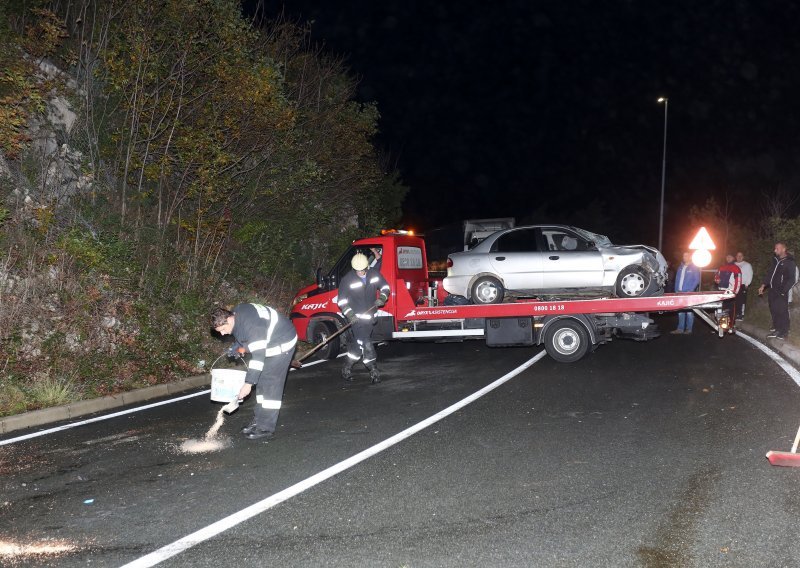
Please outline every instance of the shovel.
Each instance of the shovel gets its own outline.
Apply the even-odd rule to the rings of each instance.
[[[800,428],[799,428],[790,452],[776,451],[772,450],[767,452],[766,456],[772,466],[796,467],[800,467],[800,454],[797,453],[798,443],[800,443]]]
[[[348,330],[356,322],[353,321],[343,326],[309,351],[300,358],[291,362],[291,367],[297,369],[302,368],[302,362],[306,360],[336,337]],[[374,305],[365,312],[365,314],[370,314],[378,307]]]

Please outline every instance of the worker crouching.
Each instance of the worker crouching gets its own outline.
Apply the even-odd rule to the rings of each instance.
[[[372,341],[373,326],[376,322],[376,310],[385,305],[391,290],[388,283],[378,270],[369,268],[369,261],[363,253],[356,253],[350,262],[353,270],[344,276],[340,283],[336,302],[343,314],[352,325],[351,332],[348,343],[348,351],[342,371],[342,378],[346,381],[352,381],[352,367],[360,359],[369,371],[372,384],[380,382],[380,373],[377,367],[377,354]]]
[[[273,436],[280,411],[285,383],[297,340],[297,335],[292,323],[273,308],[258,304],[245,303],[237,305],[232,311],[220,308],[213,310],[211,317],[211,326],[222,335],[232,335],[235,343],[231,350],[239,349],[251,354],[244,383],[238,395],[238,399],[244,399],[251,393],[252,387],[256,385],[256,400],[253,422],[242,430],[242,434],[249,439],[269,438]]]

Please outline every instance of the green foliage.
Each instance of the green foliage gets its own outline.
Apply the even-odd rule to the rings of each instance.
[[[31,23],[23,35],[9,25],[8,15],[14,8],[9,4],[0,6],[0,148],[10,159],[16,159],[29,141],[26,131],[28,121],[32,115],[43,111],[45,96],[50,86],[34,77],[34,65],[22,55],[26,52],[38,56],[49,55],[63,37],[63,30],[52,12],[35,7],[30,8],[27,15]]]
[[[91,270],[125,272],[130,271],[130,263],[132,256],[132,243],[114,234],[107,234],[95,235],[88,231],[73,227],[57,241],[57,246],[69,254],[86,269]]]
[[[0,322],[6,328],[0,351],[11,376],[28,377],[40,365],[69,377],[82,396],[100,396],[196,373],[195,363],[220,347],[208,334],[207,315],[211,302],[234,303],[256,297],[280,308],[319,266],[329,266],[352,239],[395,224],[405,192],[395,172],[387,172],[373,144],[379,116],[376,104],[354,103],[355,83],[339,61],[321,55],[309,45],[307,31],[283,22],[258,31],[241,18],[238,3],[227,0],[126,0],[90,0],[86,10],[74,10],[72,5],[29,0],[14,17],[18,30],[8,25],[0,6],[0,147],[32,186],[39,186],[44,168],[41,157],[26,149],[25,128],[31,115],[42,110],[53,86],[39,80],[22,52],[55,60],[65,39],[80,51],[74,59],[86,97],[65,93],[79,115],[80,149],[91,158],[94,178],[91,195],[45,198],[40,205],[13,212],[0,207],[0,226],[15,229],[4,233],[17,267],[30,267],[27,300],[4,294]],[[36,393],[20,382],[0,383],[0,413],[49,404],[64,387],[64,380],[39,384]],[[23,315],[30,331],[9,325]],[[81,31],[72,38],[64,38],[64,29]],[[18,215],[23,223],[6,223]]]

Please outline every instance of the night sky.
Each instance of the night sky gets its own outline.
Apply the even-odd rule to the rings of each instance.
[[[682,239],[688,230],[687,209],[711,196],[732,202],[739,223],[756,223],[763,194],[781,190],[798,191],[800,158],[800,5],[784,0],[765,2],[753,0],[645,2],[641,1],[499,1],[420,2],[409,0],[334,1],[316,0],[263,1],[269,16],[311,22],[312,40],[344,58],[352,72],[360,78],[358,99],[377,102],[381,113],[379,145],[393,158],[410,190],[404,206],[404,223],[425,229],[473,217],[514,216],[521,222],[568,222],[612,236],[615,241],[657,243],[665,107],[655,99],[669,96],[667,153],[665,243]]]

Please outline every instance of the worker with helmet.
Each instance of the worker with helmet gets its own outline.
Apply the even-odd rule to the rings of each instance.
[[[385,304],[389,297],[391,287],[379,271],[369,267],[369,260],[363,253],[357,252],[351,260],[352,270],[341,279],[336,302],[344,315],[352,325],[351,332],[348,343],[348,351],[342,371],[342,378],[346,381],[352,381],[352,367],[360,358],[369,371],[371,383],[380,383],[380,374],[376,364],[377,354],[371,339],[374,325],[376,321],[376,311]]]

